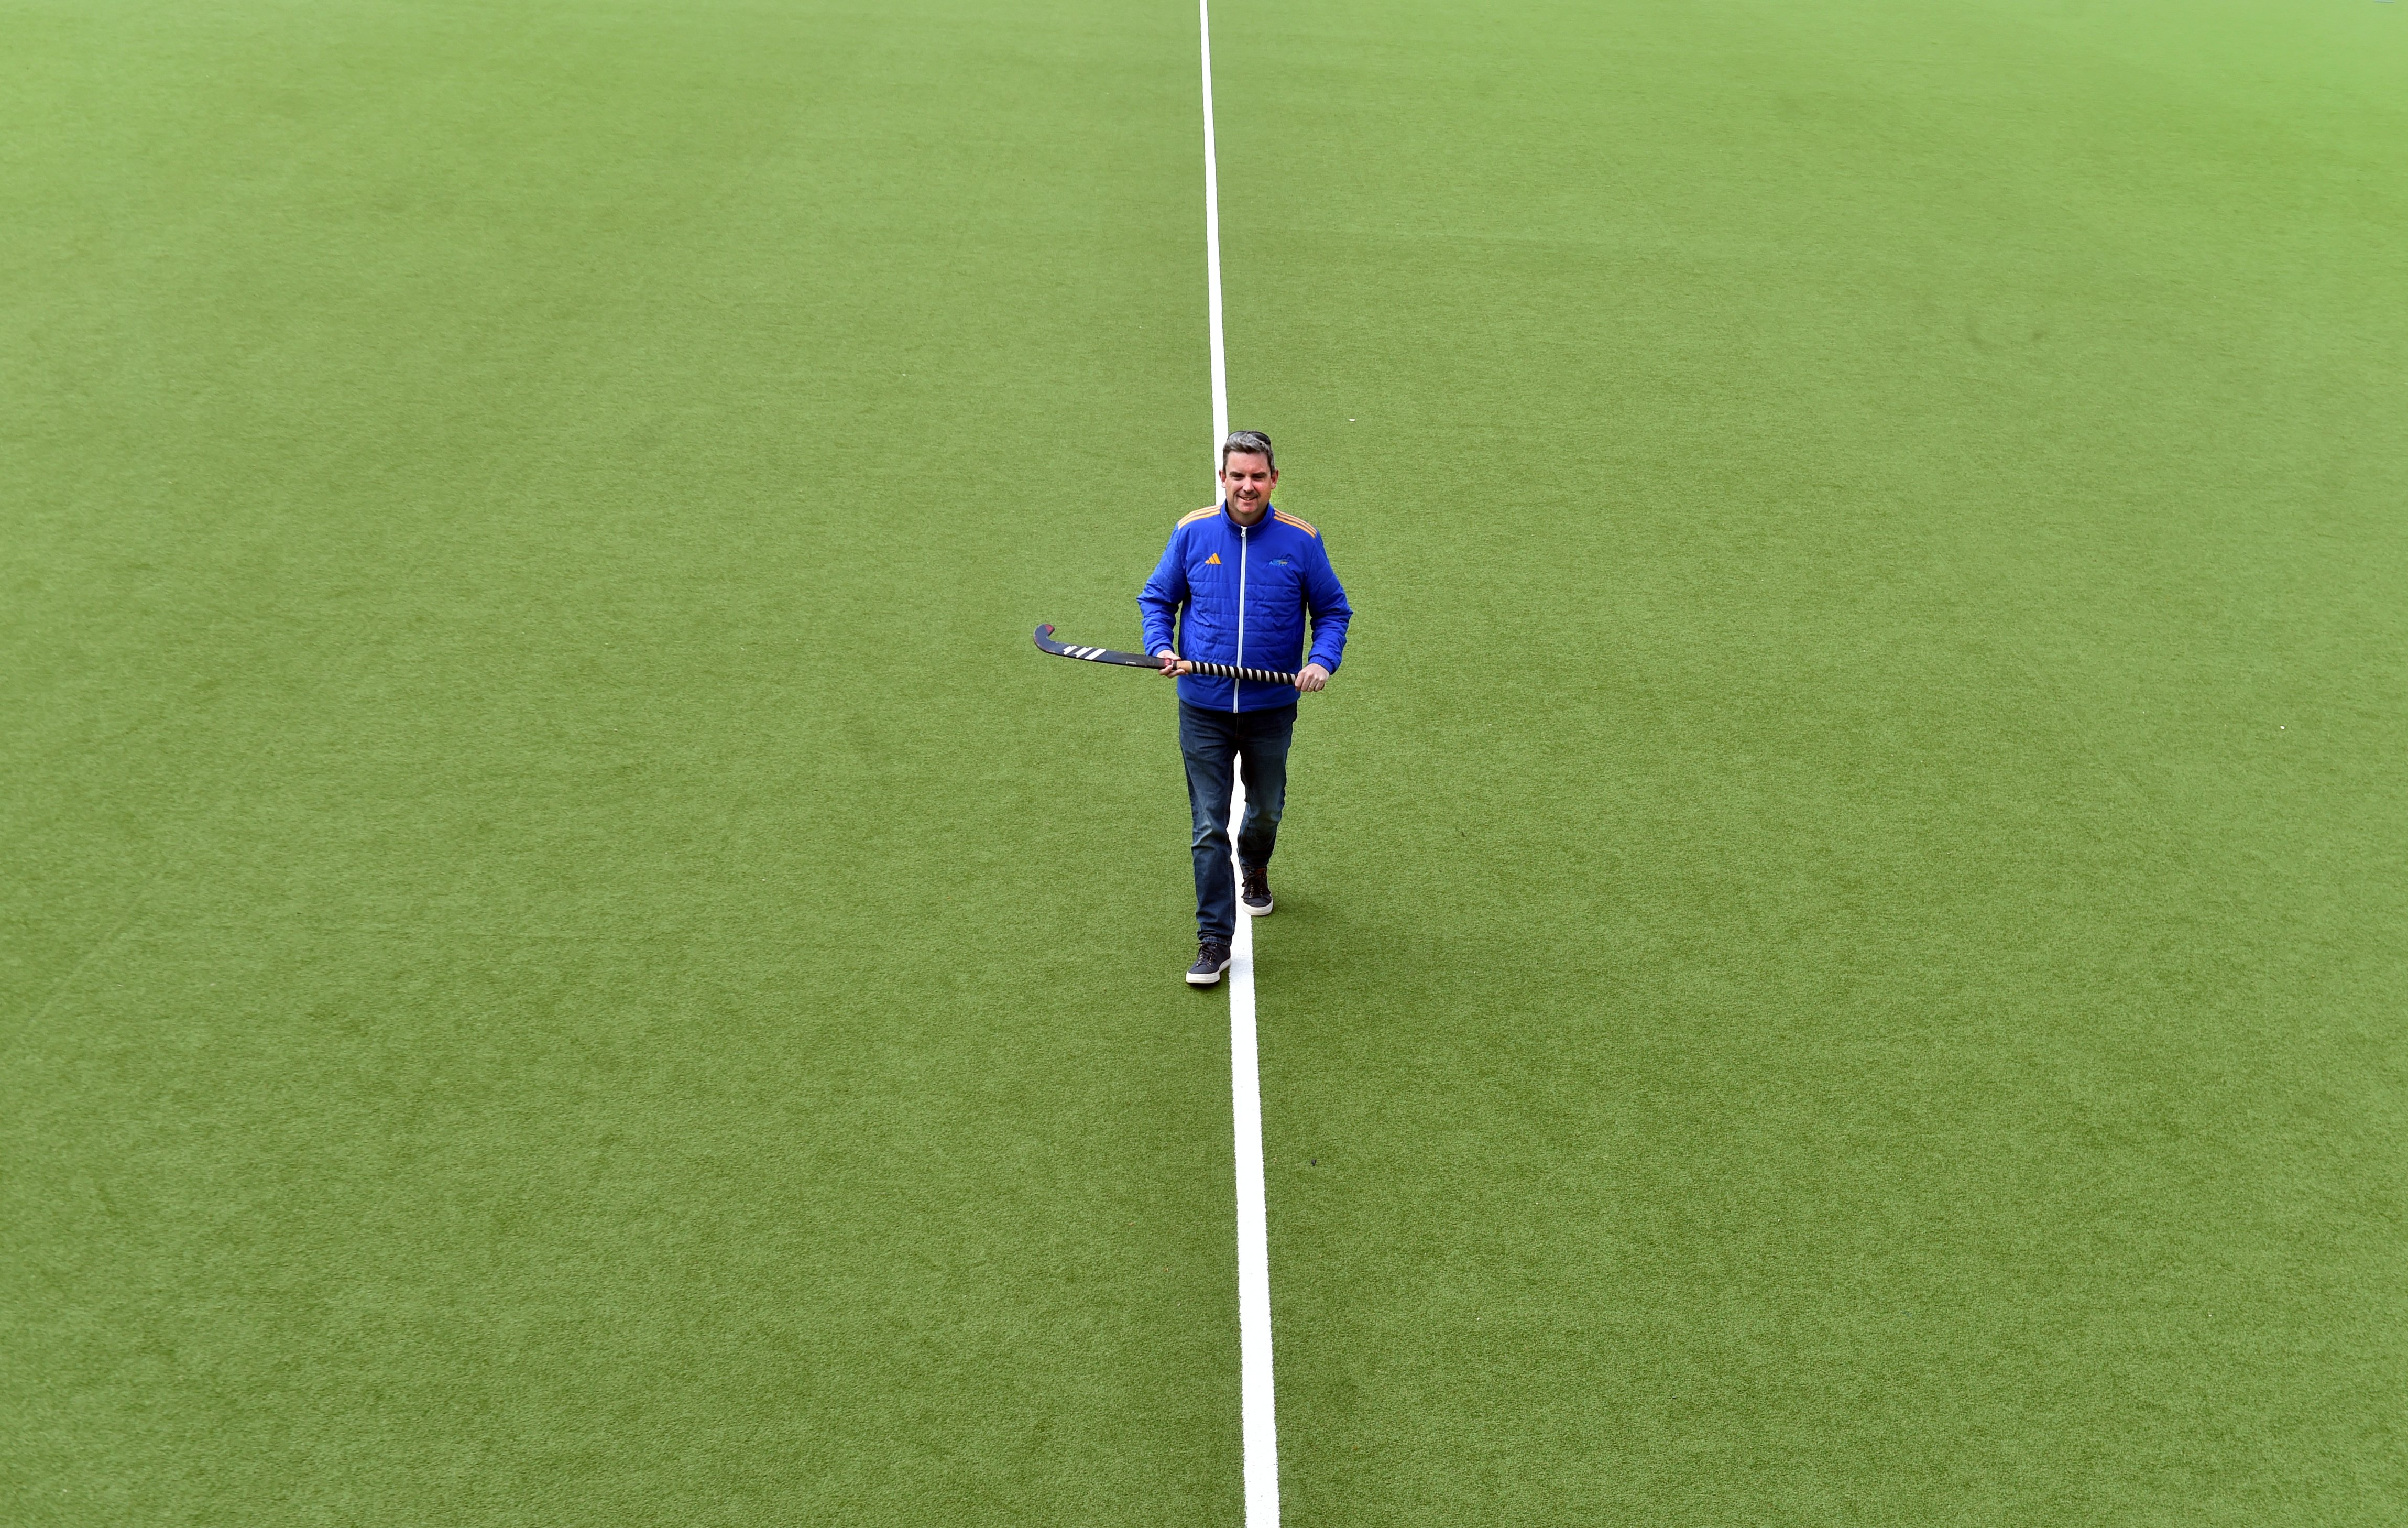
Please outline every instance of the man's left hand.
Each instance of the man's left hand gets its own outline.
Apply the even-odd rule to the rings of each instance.
[[[1297,687],[1301,691],[1311,692],[1323,690],[1330,676],[1329,671],[1317,663],[1310,663],[1297,675]]]

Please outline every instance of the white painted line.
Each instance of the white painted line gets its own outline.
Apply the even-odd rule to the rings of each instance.
[[[1235,1148],[1241,1420],[1246,1528],[1278,1528],[1279,1492],[1265,1183],[1259,1094],[1252,917],[1240,909],[1236,920],[1228,976],[1231,1043],[1231,1078]],[[1232,835],[1243,814],[1246,796],[1241,783],[1233,784]]]
[[[1279,1502],[1269,1278],[1257,1052],[1252,917],[1236,908],[1228,974],[1236,1192],[1244,1515],[1245,1528],[1278,1528]],[[1213,497],[1218,501],[1218,447],[1228,433],[1209,0],[1199,0],[1199,40],[1203,109],[1208,303],[1215,480]],[[1242,781],[1233,781],[1230,830],[1233,875],[1240,873],[1233,853],[1237,829],[1243,817],[1245,796]]]
[[[1217,174],[1210,32],[1209,0],[1199,0],[1200,54],[1201,60],[1210,363],[1213,418],[1214,500],[1218,501],[1218,446],[1228,433],[1217,190]]]

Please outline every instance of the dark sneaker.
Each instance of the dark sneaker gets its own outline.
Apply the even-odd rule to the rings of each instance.
[[[1242,880],[1240,900],[1246,913],[1257,916],[1269,914],[1274,907],[1268,883],[1267,867],[1242,867]]]
[[[1200,943],[1197,959],[1185,974],[1185,979],[1192,987],[1208,987],[1218,984],[1231,959],[1229,946],[1219,942],[1207,940]]]

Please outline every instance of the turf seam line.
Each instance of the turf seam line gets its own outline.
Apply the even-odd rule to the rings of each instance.
[[[1235,1171],[1244,1521],[1247,1528],[1275,1528],[1280,1520],[1266,1204],[1258,1075],[1252,916],[1237,908],[1227,973]],[[1205,198],[1206,266],[1216,502],[1220,445],[1228,433],[1209,0],[1198,0]],[[1235,853],[1236,829],[1242,819],[1246,798],[1241,778],[1234,779],[1228,825],[1233,872],[1243,879]]]

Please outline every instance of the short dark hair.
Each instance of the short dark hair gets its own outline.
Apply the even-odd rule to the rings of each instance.
[[[1271,440],[1265,433],[1252,430],[1238,430],[1229,434],[1221,445],[1220,465],[1226,471],[1226,458],[1233,454],[1254,454],[1262,455],[1272,471],[1277,471]]]

